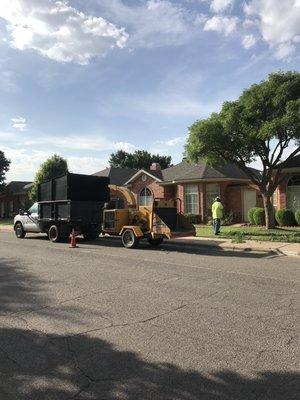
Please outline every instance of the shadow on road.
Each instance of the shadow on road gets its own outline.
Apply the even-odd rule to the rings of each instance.
[[[72,399],[89,400],[93,399],[118,400],[225,400],[297,400],[299,392],[299,373],[289,373],[261,372],[251,379],[231,371],[221,371],[204,374],[191,370],[184,369],[172,364],[148,362],[139,357],[136,353],[118,350],[112,344],[100,339],[81,335],[71,337],[49,336],[42,333],[17,329],[0,329],[0,400],[57,400]]]

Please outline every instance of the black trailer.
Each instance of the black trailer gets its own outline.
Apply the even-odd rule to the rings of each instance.
[[[78,234],[82,234],[87,239],[93,239],[99,236],[102,222],[104,204],[110,201],[109,178],[78,174],[67,173],[66,175],[46,181],[39,185],[38,192],[38,222],[40,231],[48,234],[50,240],[54,242],[65,240],[69,237],[73,227]]]

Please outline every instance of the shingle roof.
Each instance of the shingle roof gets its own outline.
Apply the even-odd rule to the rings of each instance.
[[[277,166],[283,166],[283,168],[295,168],[300,167],[300,153],[299,155],[294,157],[286,162],[287,161],[284,161]]]
[[[192,180],[223,179],[235,179],[239,180],[243,179],[249,179],[248,175],[239,169],[236,165],[232,164],[228,164],[218,167],[211,167],[207,165],[203,160],[194,165],[190,164],[185,160],[180,163],[172,167],[166,169],[162,171],[163,179],[165,182],[176,181]]]
[[[25,187],[32,183],[33,182],[25,181],[10,181],[6,186],[6,190],[14,194],[24,194],[29,190],[30,186],[29,187]]]
[[[124,184],[135,174],[137,173],[137,170],[133,169],[125,168],[121,168],[111,167],[95,173],[92,175],[99,176],[110,177],[110,183],[116,185],[120,186]]]

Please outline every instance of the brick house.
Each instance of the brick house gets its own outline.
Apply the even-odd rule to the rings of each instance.
[[[0,194],[0,218],[11,218],[17,214],[20,209],[26,209],[30,207],[31,203],[28,197],[28,192],[32,186],[32,182],[24,181],[12,181],[6,185],[4,189]]]
[[[215,168],[210,167],[203,162],[193,165],[188,164],[184,159],[181,163],[163,170],[162,171],[159,164],[152,164],[149,170],[133,170],[118,168],[108,168],[95,174],[99,176],[109,176],[111,179],[111,184],[125,187],[131,190],[134,197],[136,205],[141,205],[146,206],[152,203],[153,198],[166,198],[164,199],[176,198],[180,199],[181,206],[181,210],[186,214],[197,216],[199,220],[205,221],[210,214],[211,205],[215,197],[219,195],[224,205],[226,213],[233,212],[237,221],[248,221],[248,210],[252,207],[262,205],[262,199],[260,194],[251,183],[249,177],[242,171],[232,164],[227,165]],[[112,198],[116,201],[123,196],[115,190],[112,193]],[[123,198],[124,207],[128,206]]]
[[[282,171],[283,181],[279,185],[273,196],[273,203],[276,209],[289,209],[295,211],[300,208],[300,155],[299,155],[288,161],[289,162],[284,162],[280,165],[283,167]]]

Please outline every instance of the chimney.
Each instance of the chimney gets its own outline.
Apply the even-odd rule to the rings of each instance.
[[[160,171],[161,169],[161,167],[159,163],[152,163],[150,167],[150,170],[153,171]]]

